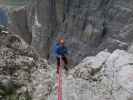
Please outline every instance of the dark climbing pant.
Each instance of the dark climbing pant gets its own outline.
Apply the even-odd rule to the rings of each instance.
[[[67,72],[68,70],[67,66],[68,62],[67,58],[64,56],[62,56],[61,59],[64,63],[64,68]],[[57,57],[57,73],[59,73],[60,61],[60,57]]]

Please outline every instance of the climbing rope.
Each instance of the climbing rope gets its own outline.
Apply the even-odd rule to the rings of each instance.
[[[62,60],[60,56],[60,61],[59,72],[57,82],[58,80],[58,89],[57,87],[58,91],[57,93],[58,95],[58,100],[62,100],[62,68],[63,64],[62,66]]]
[[[56,71],[54,70],[53,69],[55,69],[55,65],[53,64],[53,65],[51,65],[51,68],[52,68],[52,72],[51,72],[51,80],[52,80],[52,91],[51,91],[51,94],[53,98],[53,100],[62,100],[62,66],[63,66],[62,60],[60,56],[60,66],[59,66],[59,74],[56,74]],[[51,100],[50,95],[48,96],[48,100]],[[57,83],[57,89],[56,89],[55,84]],[[56,89],[56,95],[55,95],[55,89]],[[57,68],[57,67],[56,67]],[[56,75],[55,75],[56,74]]]

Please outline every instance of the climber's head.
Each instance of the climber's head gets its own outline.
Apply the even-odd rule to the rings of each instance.
[[[61,39],[60,42],[62,44],[64,44],[64,39]]]
[[[64,42],[64,38],[60,38],[59,41],[60,44],[63,45],[64,45],[65,41]]]

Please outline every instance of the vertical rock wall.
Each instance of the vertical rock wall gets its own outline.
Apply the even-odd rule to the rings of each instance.
[[[132,21],[133,15],[132,10],[133,12],[132,4],[133,6],[133,2],[132,0],[128,0],[128,2],[124,0],[91,0],[38,0],[32,0],[27,9],[28,14],[27,15],[28,23],[28,27],[33,36],[32,37],[32,42],[31,42],[34,47],[38,49],[41,55],[48,58],[51,53],[51,51],[50,50],[53,44],[53,41],[55,41],[58,35],[58,32],[62,31],[65,32],[64,36],[66,40],[66,44],[70,49],[71,53],[71,57],[74,63],[76,63],[84,57],[88,55],[93,55],[102,50],[106,49],[106,48],[111,52],[117,48],[122,49],[127,49],[130,45],[131,44],[133,35],[132,34]],[[35,16],[37,16],[37,20],[40,25],[40,26],[36,25],[35,20]],[[36,42],[33,40],[36,40],[40,42]]]

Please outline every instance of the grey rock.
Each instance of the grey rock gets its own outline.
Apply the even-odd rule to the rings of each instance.
[[[82,63],[81,63],[75,67],[74,71],[75,70],[74,74],[75,72],[74,76],[79,77],[80,77],[87,80],[88,79],[93,79],[96,73],[100,71],[98,70],[101,70],[104,64],[110,55],[110,53],[106,52],[100,52],[100,53],[95,56],[97,57],[92,56],[94,57],[88,57],[83,60]]]
[[[64,31],[65,32],[64,36],[67,42],[66,43],[71,52],[70,56],[73,63],[76,64],[80,61],[85,57],[89,55],[94,55],[101,51],[107,48],[109,52],[112,52],[117,49],[122,49],[127,50],[129,46],[130,47],[132,40],[133,35],[132,34],[132,9],[133,11],[132,4],[133,2],[130,0],[127,2],[124,0],[98,0],[100,1],[94,0],[40,0],[31,0],[29,4],[25,7],[24,11],[22,10],[18,11],[17,13],[26,17],[22,18],[26,23],[20,24],[20,15],[16,15],[16,18],[14,22],[19,23],[16,27],[21,26],[19,30],[21,33],[26,33],[22,36],[26,41],[28,36],[30,36],[30,40],[33,46],[38,50],[40,55],[45,58],[49,58],[49,56],[51,61],[53,59],[52,50],[53,42],[57,40],[58,35],[59,37],[58,32]],[[25,8],[28,13],[25,14]],[[31,32],[32,36],[28,33],[27,32]],[[27,26],[25,29],[25,25]],[[24,32],[24,30],[28,31]]]
[[[18,100],[18,98],[21,100],[22,100],[22,98],[26,100],[42,100],[43,96],[47,97],[50,89],[51,87],[51,83],[49,67],[50,67],[45,59],[40,58],[39,54],[38,54],[34,48],[30,46],[19,36],[18,35],[9,33],[3,36],[4,35],[0,33],[0,37],[4,36],[2,37],[4,38],[0,38],[0,80],[0,99],[12,98],[11,100]],[[40,97],[39,95],[41,94],[42,96]],[[39,90],[42,89],[42,92]],[[39,86],[42,85],[42,87]]]
[[[122,50],[116,50],[111,54],[107,52],[102,52],[97,55],[92,57],[88,57],[82,61],[79,65],[75,67],[71,73],[74,77],[72,77],[69,73],[70,78],[63,77],[63,100],[132,100],[133,96],[132,95],[132,81],[133,83],[132,76],[132,61],[133,55],[126,52]],[[87,75],[86,70],[89,70],[92,66],[94,62],[101,67],[95,75],[98,75],[100,80],[92,80],[92,78],[88,76],[86,80],[86,76],[82,77],[79,76],[80,73],[81,74],[86,75]],[[91,62],[91,66],[87,67],[85,67],[85,62],[87,65],[90,61]],[[95,59],[99,59],[100,62],[97,63]],[[74,73],[79,69],[79,74],[77,74],[78,73]],[[57,98],[54,96],[53,94],[53,98]],[[100,58],[102,59],[100,61],[99,57]]]
[[[32,81],[33,79],[32,83],[34,88],[33,91],[34,91],[32,97],[33,99],[31,100],[47,100],[48,96],[51,92],[51,81],[50,77],[51,79],[50,74],[49,72],[45,72],[47,71],[43,69],[42,69],[35,71],[32,75]]]
[[[28,43],[30,44],[32,40],[32,34],[30,30],[29,29],[28,22],[28,18],[27,13],[28,13],[25,6],[24,6],[11,10],[9,10],[10,24],[9,22],[8,28],[9,32],[18,34],[20,36]]]

